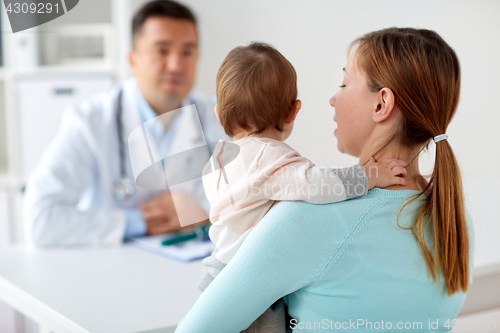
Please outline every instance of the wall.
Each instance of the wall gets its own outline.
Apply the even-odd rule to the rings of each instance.
[[[332,120],[334,109],[329,106],[329,98],[337,91],[342,79],[342,70],[346,61],[346,48],[353,39],[367,32],[391,26],[407,26],[434,29],[454,48],[460,58],[462,69],[462,84],[461,101],[457,113],[448,130],[449,141],[455,152],[462,169],[468,207],[474,220],[477,238],[476,243],[476,264],[483,265],[500,262],[500,220],[494,208],[500,200],[500,177],[495,170],[500,163],[500,140],[496,134],[500,118],[497,96],[500,91],[500,71],[498,34],[500,30],[500,2],[493,0],[425,0],[415,1],[381,0],[336,1],[328,0],[283,0],[279,1],[251,0],[228,1],[220,0],[192,0],[183,2],[191,7],[198,15],[201,40],[201,54],[196,90],[215,93],[215,77],[219,66],[227,53],[236,46],[246,44],[250,41],[259,40],[273,44],[290,60],[297,70],[300,99],[304,103],[297,119],[294,132],[287,142],[301,153],[320,165],[345,166],[358,162],[355,158],[339,153],[336,148],[336,140],[332,133],[335,126]],[[421,159],[423,172],[432,170],[432,151]],[[136,8],[145,1],[134,0],[132,5]]]

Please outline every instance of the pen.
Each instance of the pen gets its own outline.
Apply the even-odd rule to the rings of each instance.
[[[186,234],[177,236],[170,239],[164,240],[162,241],[162,245],[166,246],[171,245],[177,244],[178,243],[187,241],[195,238],[198,237],[197,233],[193,232],[193,233]]]
[[[206,225],[199,228],[201,229],[194,232],[186,234],[179,235],[169,239],[164,240],[160,243],[164,246],[167,246],[176,244],[182,242],[188,241],[192,239],[194,239],[202,235],[205,241],[208,234]]]

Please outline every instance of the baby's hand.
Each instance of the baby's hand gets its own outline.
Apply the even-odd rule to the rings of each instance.
[[[407,176],[406,168],[407,163],[401,160],[393,158],[382,161],[381,162],[377,161],[371,156],[369,160],[363,167],[368,177],[368,185],[370,190],[374,187],[384,188],[393,185],[407,185],[407,181],[403,178]]]

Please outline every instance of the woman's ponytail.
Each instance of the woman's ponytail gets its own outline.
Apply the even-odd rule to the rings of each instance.
[[[396,132],[402,145],[410,149],[416,149],[427,146],[434,137],[444,133],[457,109],[460,92],[461,75],[458,58],[453,50],[436,32],[424,29],[402,28],[389,28],[364,35],[351,43],[351,51],[355,48],[356,60],[358,66],[366,76],[369,88],[375,92],[384,87],[391,89],[395,97],[395,104],[402,116],[401,128]],[[469,283],[469,239],[461,177],[457,161],[447,139],[436,143],[436,156],[434,170],[426,188],[404,205],[403,209],[423,195],[428,194],[411,229],[422,250],[428,270],[434,281],[444,278],[448,295],[467,290]],[[432,239],[426,239],[425,234],[431,235]]]
[[[426,262],[432,277],[436,282],[438,273],[441,273],[446,283],[448,296],[461,291],[466,292],[469,284],[469,238],[464,203],[463,189],[459,167],[452,149],[447,140],[436,143],[436,155],[434,169],[426,190],[429,194],[416,221],[413,226],[412,230],[423,251]],[[432,252],[426,244],[424,234],[426,227],[425,220],[428,216],[434,222],[431,224],[434,248]]]

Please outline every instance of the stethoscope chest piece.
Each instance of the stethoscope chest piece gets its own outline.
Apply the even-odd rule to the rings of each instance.
[[[119,178],[114,182],[112,190],[113,195],[116,200],[121,201],[122,201],[128,198],[134,194],[135,190],[134,184],[133,181],[128,178]]]

